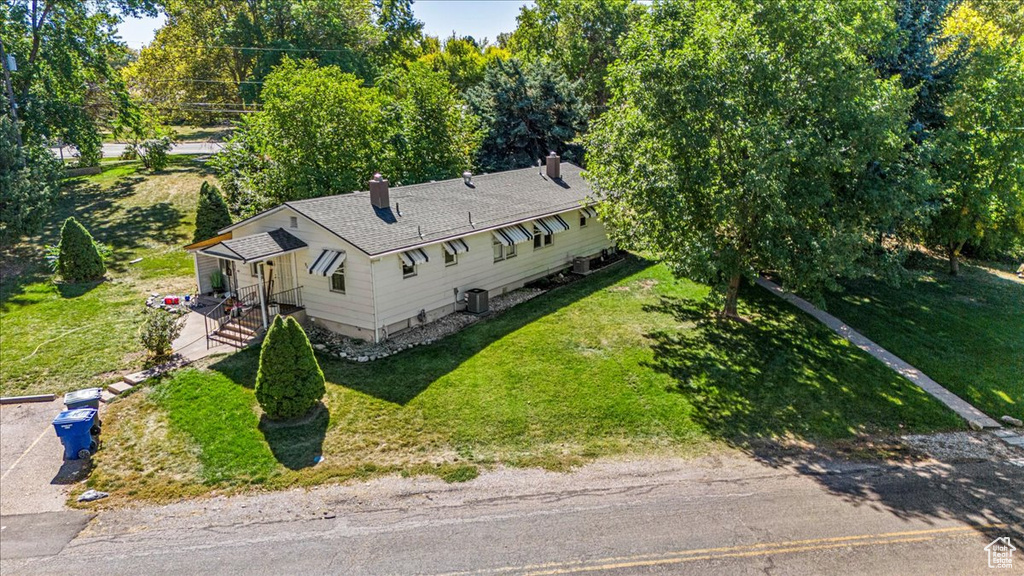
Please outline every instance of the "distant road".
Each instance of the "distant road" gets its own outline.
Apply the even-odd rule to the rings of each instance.
[[[223,147],[222,143],[214,142],[184,142],[172,146],[170,153],[174,154],[197,155],[212,154],[220,151]],[[104,143],[102,146],[103,158],[116,158],[120,156],[125,149],[126,145],[122,143]],[[73,156],[75,152],[75,147],[64,147],[63,149],[55,148],[50,148],[54,154],[59,156],[62,152],[65,159]]]

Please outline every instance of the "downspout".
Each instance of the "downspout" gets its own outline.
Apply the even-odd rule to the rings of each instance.
[[[259,284],[258,289],[260,304],[263,328],[265,329],[268,327],[267,310],[265,300],[264,289],[263,266],[257,265]]]
[[[374,275],[374,260],[370,257],[371,279],[371,294],[373,314],[374,338],[374,343],[378,343],[379,334],[376,286]]]
[[[193,252],[194,266],[194,272],[197,284],[197,295],[201,294],[203,293],[202,286],[202,280],[200,276],[198,260],[198,251]]]

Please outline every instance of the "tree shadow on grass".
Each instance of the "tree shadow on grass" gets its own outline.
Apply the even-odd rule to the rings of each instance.
[[[695,408],[693,419],[709,433],[739,446],[764,438],[847,438],[869,434],[898,432],[902,427],[956,427],[959,422],[925,393],[834,335],[831,331],[760,289],[751,289],[743,300],[745,315],[751,317],[751,322],[721,321],[704,301],[665,298],[646,310],[670,314],[679,321],[693,326],[693,330],[649,333],[655,359],[649,366],[671,376],[675,382],[670,391],[684,395]]]
[[[329,384],[340,385],[394,404],[406,405],[441,377],[451,372],[482,350],[503,337],[529,324],[593,293],[604,289],[631,275],[650,267],[652,262],[633,256],[627,256],[622,262],[578,281],[558,288],[442,339],[430,345],[414,348],[375,362],[355,363],[339,360],[318,352],[318,360]],[[258,367],[259,351],[250,349],[226,357],[210,367],[246,388],[253,388]]]
[[[300,470],[317,464],[317,458],[321,456],[329,420],[329,412],[322,403],[318,403],[310,414],[295,421],[287,422],[278,422],[268,419],[264,414],[260,419],[259,428],[277,461],[291,470]]]
[[[104,280],[96,280],[96,281],[73,283],[55,283],[58,293],[65,299],[73,299],[84,295],[90,292],[102,284]]]

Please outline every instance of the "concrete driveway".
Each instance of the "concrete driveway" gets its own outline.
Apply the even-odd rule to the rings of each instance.
[[[86,463],[81,461],[63,461],[63,448],[51,424],[52,420],[63,408],[62,398],[48,403],[31,403],[0,406],[0,541],[0,557],[6,559],[53,555],[58,553],[83,528],[90,518],[90,514],[66,509],[65,504],[70,487],[84,476]]]

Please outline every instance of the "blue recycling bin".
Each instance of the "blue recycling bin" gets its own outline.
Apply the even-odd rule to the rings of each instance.
[[[81,408],[73,410],[66,410],[60,413],[53,421],[53,426],[65,449],[64,456],[65,460],[89,459],[98,447],[98,441],[92,433],[92,429],[96,422],[97,410],[90,408]]]

